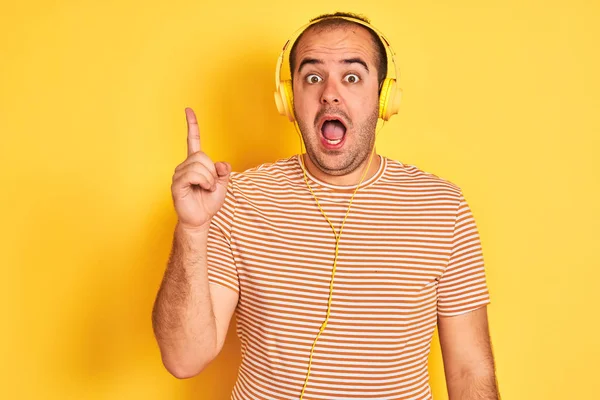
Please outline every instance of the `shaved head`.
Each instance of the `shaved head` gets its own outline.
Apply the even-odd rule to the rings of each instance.
[[[310,20],[315,23],[310,26],[298,36],[290,52],[289,61],[292,80],[297,68],[297,48],[306,34],[313,32],[317,33],[326,32],[337,29],[362,29],[368,32],[372,40],[374,63],[376,66],[379,85],[381,84],[387,75],[387,62],[388,64],[386,49],[379,36],[374,30],[357,22],[352,21],[344,18],[351,18],[356,19],[368,24],[370,21],[366,18],[357,14],[339,12],[331,14],[325,14]]]

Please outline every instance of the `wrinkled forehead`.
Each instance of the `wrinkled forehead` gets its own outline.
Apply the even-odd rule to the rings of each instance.
[[[304,32],[298,40],[296,47],[296,62],[295,68],[296,70],[304,57],[316,58],[328,56],[331,57],[345,57],[349,55],[360,56],[365,59],[369,66],[375,66],[376,56],[376,50],[374,41],[368,30],[361,26],[354,24],[346,24],[337,26],[311,26]]]

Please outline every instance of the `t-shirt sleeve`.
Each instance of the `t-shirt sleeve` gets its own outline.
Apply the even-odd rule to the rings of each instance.
[[[236,203],[233,188],[232,180],[230,179],[224,204],[211,221],[208,238],[207,255],[208,272],[209,282],[223,286],[239,292],[239,286],[238,275],[231,243],[232,227],[234,222]]]
[[[479,233],[472,213],[463,195],[461,194],[453,231],[451,252],[447,266],[438,283],[438,316],[455,316],[472,311],[490,303],[489,291],[487,285],[482,250]]]

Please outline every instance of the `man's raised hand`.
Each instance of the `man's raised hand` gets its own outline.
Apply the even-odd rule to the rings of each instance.
[[[187,136],[187,159],[177,166],[174,173],[171,187],[173,200],[179,223],[183,229],[198,230],[208,229],[211,219],[224,203],[231,168],[229,164],[222,162],[214,163],[206,154],[201,151],[199,128],[195,114],[191,108],[185,108],[188,131]]]

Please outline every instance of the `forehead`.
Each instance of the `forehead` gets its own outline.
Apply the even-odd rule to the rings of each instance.
[[[332,27],[321,27],[317,26],[308,28],[298,41],[296,48],[296,59],[299,63],[304,57],[319,57],[334,56],[351,55],[362,56],[368,64],[374,64],[376,52],[374,42],[370,33],[364,27],[352,24]]]

